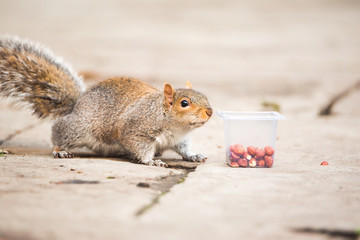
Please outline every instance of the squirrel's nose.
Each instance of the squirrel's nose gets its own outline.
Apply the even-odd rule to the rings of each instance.
[[[206,109],[206,113],[210,118],[212,116],[213,110],[211,108],[207,108],[209,109]]]

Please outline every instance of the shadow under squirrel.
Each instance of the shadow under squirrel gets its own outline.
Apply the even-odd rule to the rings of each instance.
[[[189,149],[189,142],[188,133],[195,128],[202,126],[212,116],[212,109],[205,95],[191,89],[190,83],[186,89],[174,89],[170,84],[165,83],[163,91],[154,88],[146,83],[136,79],[125,77],[116,77],[105,80],[85,90],[82,80],[69,66],[46,49],[36,44],[14,37],[6,36],[0,38],[0,96],[12,97],[21,102],[27,103],[36,115],[41,118],[49,117],[53,119],[52,140],[54,146],[53,157],[67,158],[74,157],[70,150],[80,147],[86,147],[101,155],[126,155],[146,165],[167,166],[160,160],[153,160],[154,155],[159,156],[167,149],[173,150],[182,156],[184,160],[204,162],[206,158],[203,154],[192,154]]]

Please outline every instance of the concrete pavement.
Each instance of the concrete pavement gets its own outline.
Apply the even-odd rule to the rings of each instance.
[[[253,1],[180,1],[170,2],[161,0],[136,2],[132,1],[38,1],[1,1],[0,6],[0,32],[14,34],[43,42],[72,64],[76,70],[87,74],[87,85],[112,75],[128,75],[140,78],[160,88],[164,82],[170,82],[177,87],[183,87],[187,79],[192,83],[194,88],[206,93],[215,110],[257,111],[264,110],[263,102],[277,103],[287,119],[279,122],[276,156],[274,167],[270,169],[233,169],[225,165],[223,124],[216,115],[205,126],[193,132],[193,150],[208,155],[208,161],[200,166],[173,159],[178,157],[170,152],[164,155],[171,168],[149,167],[129,162],[123,159],[103,158],[83,153],[72,159],[52,159],[50,137],[51,122],[36,119],[24,110],[14,108],[1,98],[0,103],[0,140],[3,148],[11,150],[14,154],[0,156],[0,239],[228,239],[334,239],[357,239],[355,232],[360,226],[360,144],[360,109],[360,92],[355,92],[334,106],[334,116],[323,118],[317,116],[320,107],[340,90],[347,87],[360,77],[360,4],[356,1]],[[329,166],[319,166],[323,160],[329,161]]]

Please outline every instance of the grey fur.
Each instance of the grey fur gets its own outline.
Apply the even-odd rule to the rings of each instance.
[[[165,92],[156,89],[138,80],[130,78],[112,78],[99,83],[84,92],[82,81],[72,69],[60,59],[53,56],[51,52],[35,44],[12,37],[0,38],[0,95],[18,98],[22,102],[28,102],[36,114],[41,117],[53,116],[55,118],[52,130],[52,141],[54,145],[53,157],[67,158],[73,156],[70,150],[80,147],[87,147],[95,152],[106,156],[113,155],[126,155],[146,165],[167,166],[160,160],[153,160],[155,153],[160,154],[169,148],[181,155],[185,160],[194,161],[205,161],[206,157],[200,154],[194,154],[190,152],[188,135],[194,128],[202,126],[212,115],[212,111],[206,97],[202,94],[190,89],[179,89],[175,90],[168,84]],[[181,107],[182,98],[191,103],[191,107]]]
[[[164,97],[162,91],[157,91],[153,93],[145,95],[133,102],[129,100],[130,104],[121,104],[122,101],[126,102],[127,94],[125,90],[121,96],[113,88],[96,85],[81,96],[72,113],[57,120],[53,127],[53,144],[59,148],[68,151],[76,147],[86,147],[97,153],[104,155],[126,155],[144,164],[153,165],[165,166],[165,163],[153,160],[155,153],[161,153],[166,150],[170,149],[180,154],[185,160],[194,161],[203,161],[207,158],[200,154],[194,154],[190,152],[187,134],[197,126],[188,125],[188,120],[178,118],[164,109]],[[183,90],[179,89],[176,94],[195,98],[207,99],[203,95],[192,90]],[[190,119],[196,122],[196,118],[191,114]],[[205,107],[210,108],[206,100]]]

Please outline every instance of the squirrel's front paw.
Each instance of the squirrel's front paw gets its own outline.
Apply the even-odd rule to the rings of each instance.
[[[195,154],[191,155],[185,158],[183,158],[184,160],[196,162],[205,162],[207,158],[207,157],[201,154]]]
[[[72,158],[75,156],[72,153],[62,150],[55,148],[54,149],[52,153],[54,158]]]
[[[146,162],[141,162],[144,164],[150,166],[155,166],[164,167],[168,167],[168,165],[162,161],[158,159],[159,160],[150,160]]]

